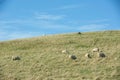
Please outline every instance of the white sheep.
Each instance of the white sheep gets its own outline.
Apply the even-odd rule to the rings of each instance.
[[[12,60],[20,60],[20,57],[18,56],[12,56]]]
[[[62,50],[62,53],[66,53],[68,54],[70,53],[66,50]]]
[[[90,54],[88,53],[86,53],[85,56],[87,58],[91,58]]]
[[[95,48],[91,51],[94,52],[99,52],[99,48]]]

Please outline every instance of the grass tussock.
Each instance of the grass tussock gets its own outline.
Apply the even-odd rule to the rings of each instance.
[[[46,36],[34,38],[27,39],[15,40],[10,41],[0,42],[0,80],[120,80],[120,51],[119,53],[120,47],[120,31],[104,31],[102,32],[90,32],[78,34],[77,33],[65,34],[54,35],[50,36]],[[92,49],[96,47],[98,47],[105,53],[106,57],[104,58],[100,58],[96,56],[96,53],[92,53]],[[77,60],[72,60],[68,58],[68,54],[65,54],[60,51],[67,49],[70,53],[71,54],[73,54],[77,56]],[[93,56],[90,59],[85,57],[85,53],[89,53]],[[12,56],[20,56],[20,60],[12,60]]]

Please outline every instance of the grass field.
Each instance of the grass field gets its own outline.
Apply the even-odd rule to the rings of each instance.
[[[26,39],[22,39],[7,41],[0,42],[0,80],[120,80],[120,31],[103,31],[101,32],[85,32],[81,34],[74,33],[66,34],[51,35]],[[96,56],[92,56],[90,59],[85,57],[85,54],[88,53],[96,55],[96,53],[92,53],[92,49],[94,48],[97,47],[105,53],[106,57],[104,58],[100,58]],[[75,60],[68,58],[68,54],[62,53],[61,51],[66,49],[71,53],[69,54],[73,54],[77,56],[77,59]],[[20,56],[20,60],[12,60],[12,56],[16,56],[14,55]]]

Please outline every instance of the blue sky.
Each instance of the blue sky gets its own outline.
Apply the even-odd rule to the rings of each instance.
[[[40,36],[44,34],[59,34],[64,33],[79,32],[77,31],[84,32],[94,31],[113,30],[120,30],[120,19],[119,4],[119,0],[0,0],[0,41],[4,40],[8,40],[20,38],[25,38],[29,37]]]

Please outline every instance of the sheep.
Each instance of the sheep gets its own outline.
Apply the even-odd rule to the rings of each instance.
[[[62,53],[66,53],[69,57],[69,58],[73,60],[77,59],[78,58],[74,55],[70,54],[68,50],[64,49],[66,50],[62,50]]]
[[[70,53],[66,50],[62,50],[62,53],[66,53],[68,54]]]
[[[99,52],[98,53],[98,57],[106,57],[104,53],[101,51]]]
[[[99,52],[99,48],[95,48],[91,51],[94,52]]]
[[[83,34],[80,32],[78,32],[78,34]]]
[[[20,57],[18,56],[12,56],[12,58],[13,62],[15,60],[20,60]]]
[[[85,56],[87,58],[91,58],[90,54],[88,53],[86,53]]]
[[[73,60],[77,59],[78,58],[74,55],[69,55],[69,58]]]

